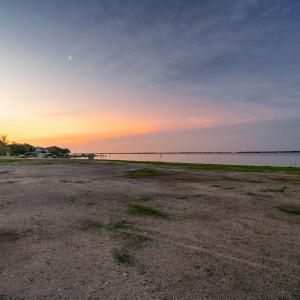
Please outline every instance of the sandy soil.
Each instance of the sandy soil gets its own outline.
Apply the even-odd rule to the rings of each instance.
[[[87,164],[72,163],[64,164],[0,164],[0,299],[200,299],[300,299],[300,216],[287,213],[278,209],[281,204],[300,204],[300,178],[294,175],[243,173],[162,168],[162,173],[147,177],[131,177],[127,171],[144,168],[141,164],[92,162]],[[127,209],[133,203],[155,208],[169,215],[164,217],[136,214]]]

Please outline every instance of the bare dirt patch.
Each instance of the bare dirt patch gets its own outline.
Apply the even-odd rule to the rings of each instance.
[[[0,298],[7,299],[274,299],[295,299],[299,298],[300,258],[300,225],[298,211],[300,200],[299,176],[295,174],[239,172],[235,171],[189,169],[173,166],[160,167],[133,163],[86,162],[82,163],[53,163],[30,163],[5,165],[5,174],[0,174],[3,181],[17,181],[21,184],[1,184],[0,207]]]

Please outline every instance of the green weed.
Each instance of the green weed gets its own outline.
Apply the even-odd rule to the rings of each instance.
[[[113,254],[114,259],[119,263],[121,264],[125,264],[131,266],[135,265],[136,263],[136,259],[125,250],[123,249],[114,249]]]
[[[128,209],[130,213],[135,214],[147,215],[152,216],[166,218],[168,215],[166,213],[159,210],[158,209],[143,205],[137,204],[129,204]]]
[[[278,209],[287,213],[292,214],[300,215],[300,206],[296,205],[285,205],[283,204],[277,207]]]

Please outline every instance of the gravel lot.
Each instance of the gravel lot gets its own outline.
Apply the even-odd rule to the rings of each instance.
[[[289,207],[300,207],[300,176],[277,173],[271,174],[192,170],[173,167],[164,168],[134,163],[100,162],[93,161],[85,163],[0,163],[0,299],[181,299],[300,299],[300,215],[287,212]]]

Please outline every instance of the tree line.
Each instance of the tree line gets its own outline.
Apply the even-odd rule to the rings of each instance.
[[[0,155],[5,155],[8,153],[11,155],[15,156],[22,155],[29,155],[34,153],[37,147],[34,146],[27,143],[14,143],[16,142],[9,143],[9,142],[6,135],[0,135]],[[62,148],[55,146],[51,146],[45,148],[49,154],[54,155],[60,156],[61,155],[68,155],[71,151],[67,148]]]

